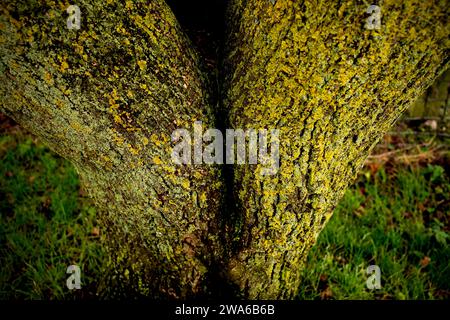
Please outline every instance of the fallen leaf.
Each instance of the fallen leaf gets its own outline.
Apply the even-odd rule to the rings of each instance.
[[[427,265],[429,264],[431,260],[430,257],[426,256],[422,259],[421,258],[420,265],[423,267],[429,266]]]
[[[327,287],[325,290],[320,293],[320,296],[322,300],[330,299],[333,295],[332,291],[331,291],[330,287]]]
[[[99,228],[98,227],[94,227],[91,232],[92,235],[96,237],[99,236],[100,232]]]

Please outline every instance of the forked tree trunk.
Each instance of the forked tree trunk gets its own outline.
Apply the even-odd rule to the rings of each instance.
[[[372,147],[403,111],[448,65],[449,48],[448,7],[446,1],[383,1],[381,30],[365,29],[367,4],[350,2],[267,0],[231,0],[227,13],[228,33],[225,52],[222,108],[228,113],[229,125],[236,129],[280,129],[280,168],[278,174],[260,177],[261,165],[235,165],[232,189],[225,186],[227,170],[212,165],[176,165],[171,162],[171,133],[178,128],[191,129],[195,120],[201,120],[206,129],[217,126],[210,85],[203,71],[199,58],[168,7],[162,0],[136,1],[76,1],[81,10],[81,30],[68,30],[66,23],[68,2],[47,1],[6,1],[1,2],[0,35],[0,110],[43,139],[50,147],[75,165],[82,178],[83,185],[95,201],[103,228],[109,260],[101,292],[106,295],[129,294],[179,298],[215,294],[228,285],[236,296],[250,298],[293,298],[300,283],[299,274],[306,256],[343,193],[356,174]],[[223,202],[233,198],[237,205]]]

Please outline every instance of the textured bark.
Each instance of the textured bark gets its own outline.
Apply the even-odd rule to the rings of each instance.
[[[449,49],[448,1],[410,1],[386,0],[381,3],[382,22],[380,31],[365,29],[367,2],[267,0],[232,0],[227,18],[229,24],[225,76],[225,106],[229,112],[230,125],[235,128],[275,128],[280,130],[280,169],[277,175],[262,177],[259,173],[262,166],[235,166],[234,191],[240,223],[235,235],[237,251],[228,267],[231,280],[240,287],[243,296],[254,298],[292,298],[300,284],[300,271],[305,258],[347,187],[352,181],[371,149],[401,114],[448,65]]]
[[[172,165],[170,135],[176,128],[191,128],[194,120],[201,120],[206,128],[216,127],[209,83],[200,66],[199,58],[163,0],[135,1],[77,1],[82,13],[81,30],[67,30],[66,25],[68,2],[47,1],[5,1],[1,2],[0,32],[0,110],[40,137],[54,150],[74,163],[86,188],[96,203],[105,233],[105,245],[110,258],[102,291],[106,294],[130,294],[181,298],[215,292],[219,277],[237,289],[237,295],[249,298],[293,298],[300,283],[299,275],[304,259],[346,188],[355,176],[371,148],[402,112],[440,73],[448,64],[449,47],[448,8],[446,1],[384,1],[382,5],[382,28],[377,31],[364,29],[367,4],[346,2],[277,0],[233,0],[229,5],[222,106],[233,128],[279,129],[281,162],[279,174],[260,177],[261,165],[235,165],[232,185],[233,202],[229,201],[225,211],[222,205],[226,180],[218,167],[207,165]]]
[[[180,297],[203,293],[213,255],[217,253],[217,229],[215,216],[219,211],[221,182],[218,168],[211,166],[177,166],[171,163],[171,132],[177,128],[190,128],[195,120],[202,120],[206,126],[213,126],[207,86],[198,65],[198,59],[167,5],[162,0],[142,1],[76,1],[81,10],[81,27],[79,31],[66,29],[68,3],[51,1],[25,1],[21,3],[14,1],[1,1],[1,105],[0,109],[42,139],[54,150],[74,163],[82,178],[84,186],[96,202],[106,237],[105,245],[111,258],[107,273],[109,280],[102,285],[113,294],[120,293]]]

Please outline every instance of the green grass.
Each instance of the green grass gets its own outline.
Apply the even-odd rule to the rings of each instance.
[[[365,172],[345,195],[330,222],[319,237],[318,243],[310,253],[299,295],[301,299],[438,299],[449,298],[449,263],[450,259],[449,238],[450,186],[448,175],[439,164],[413,167],[394,166],[380,169],[375,173]],[[0,299],[74,299],[95,297],[96,279],[100,278],[104,259],[96,229],[95,209],[80,192],[77,174],[72,166],[27,135],[20,133],[0,136]],[[72,264],[80,265],[82,272],[82,290],[72,292],[66,288],[66,268]],[[366,268],[373,263],[381,268],[382,289],[371,291],[366,288]]]
[[[450,288],[450,256],[449,239],[450,187],[448,177],[442,167],[437,165],[429,165],[425,167],[397,168],[388,175],[383,168],[373,175],[368,172],[345,194],[329,223],[320,236],[317,244],[309,254],[307,266],[303,273],[303,282],[298,296],[302,299],[318,299],[322,298],[345,299],[436,299],[449,298]],[[370,265],[379,265],[381,272],[382,289],[378,290],[370,290],[366,288],[366,268]]]
[[[35,144],[30,137],[10,135],[0,136],[0,266],[0,299],[68,299],[82,297],[92,297],[95,293],[95,279],[101,269],[101,248],[97,237],[91,236],[95,226],[95,210],[79,192],[79,182],[75,170],[70,164],[54,154],[40,144]],[[72,264],[79,265],[83,271],[82,280],[86,285],[84,290],[76,291],[69,291],[65,284],[68,277],[66,273],[67,267]]]

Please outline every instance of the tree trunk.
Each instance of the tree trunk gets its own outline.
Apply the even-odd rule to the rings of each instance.
[[[81,11],[81,30],[69,30],[66,25],[68,4],[49,0],[18,2],[7,0],[1,3],[0,110],[40,137],[54,150],[74,163],[86,188],[98,207],[105,238],[105,246],[110,257],[101,291],[105,295],[127,294],[182,298],[217,293],[225,285],[231,287],[235,295],[248,298],[293,298],[300,283],[299,275],[307,254],[346,188],[351,183],[371,149],[411,102],[420,95],[447,66],[450,46],[446,1],[384,1],[381,6],[382,17],[380,30],[366,30],[367,5],[348,2],[273,0],[232,0],[228,6],[221,108],[215,111],[211,85],[198,56],[164,0],[138,1],[77,1]],[[231,185],[227,187],[228,169],[210,165],[175,165],[171,159],[171,133],[178,128],[191,129],[195,120],[202,120],[204,128],[214,128],[221,120],[214,115],[226,112],[230,127],[244,129],[280,129],[280,168],[276,175],[260,176],[262,165],[234,165]]]
[[[367,5],[327,1],[303,1],[233,0],[228,13],[229,34],[225,76],[225,105],[229,112],[230,125],[235,128],[276,128],[280,130],[280,168],[277,175],[260,176],[261,166],[234,166],[234,192],[241,220],[238,235],[240,248],[229,264],[229,275],[248,298],[292,298],[300,284],[300,271],[305,258],[347,187],[353,180],[371,149],[407,107],[436,77],[448,62],[449,36],[448,21],[448,7],[445,1],[384,1],[381,6],[382,14],[381,30],[376,31],[364,29]]]
[[[216,217],[219,211],[221,182],[219,168],[211,166],[178,166],[172,163],[170,145],[172,131],[180,127],[190,127],[194,120],[202,120],[206,126],[214,126],[206,81],[199,68],[198,59],[167,5],[161,0],[146,1],[129,1],[124,5],[119,1],[78,1],[81,13],[81,30],[67,30],[66,4],[52,1],[18,4],[14,1],[2,2],[1,91],[2,110],[26,128],[43,139],[52,149],[73,162],[82,178],[84,186],[96,202],[106,238],[105,245],[110,257],[107,271],[108,281],[102,287],[110,294],[130,293],[148,295],[182,297],[202,293],[213,256],[219,251]]]

